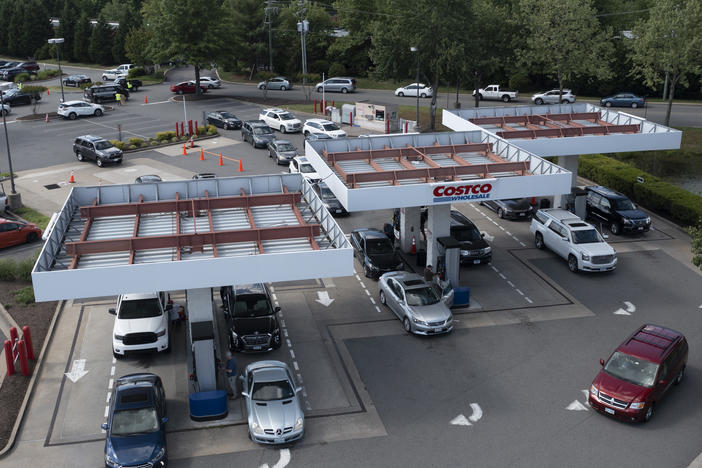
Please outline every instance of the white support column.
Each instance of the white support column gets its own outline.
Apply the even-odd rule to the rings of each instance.
[[[571,172],[572,176],[571,187],[576,187],[577,183],[578,167],[578,163],[579,155],[573,155],[571,156],[558,156],[557,161],[557,165]],[[554,207],[566,208],[566,200],[567,194],[559,196],[555,196]]]
[[[450,214],[451,204],[443,204],[441,205],[433,205],[428,207],[428,217],[425,223],[425,230],[427,245],[427,265],[432,265],[436,272],[437,258],[439,254],[439,246],[436,240],[439,237],[450,236]]]
[[[421,238],[420,225],[420,207],[408,207],[400,209],[400,247],[403,252],[410,253],[413,237],[415,238],[417,251],[419,250]]]
[[[187,289],[186,296],[190,344],[192,350],[199,391],[212,391],[217,389],[217,376],[215,367],[214,318],[214,307],[211,288]]]

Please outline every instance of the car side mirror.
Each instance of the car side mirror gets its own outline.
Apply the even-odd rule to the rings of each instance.
[[[243,375],[241,375],[238,377],[243,383],[245,379],[244,379]]]
[[[115,315],[116,315],[116,309],[114,308],[109,308],[108,311],[110,314]]]
[[[167,417],[162,417],[161,422],[163,423],[161,424],[166,424],[168,422],[169,418]]]
[[[303,387],[300,386],[295,388],[295,393],[299,393],[302,392],[303,388]]]
[[[242,391],[241,394],[244,397],[249,398],[249,393],[247,392]]]
[[[560,238],[564,241],[568,241],[568,237],[566,236],[564,236]]]
[[[604,367],[605,363],[604,359],[600,359],[599,361],[602,367],[603,365]]]
[[[275,307],[274,310],[275,313],[277,313],[281,311],[281,307]]]
[[[101,426],[102,429],[106,431],[110,428],[109,427],[107,423],[102,423]]]
[[[481,237],[483,237],[484,238],[486,234],[485,233],[481,233]]]

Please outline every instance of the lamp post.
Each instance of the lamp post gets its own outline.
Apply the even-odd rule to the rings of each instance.
[[[419,126],[419,87],[418,89],[419,81],[419,49],[414,46],[410,48],[411,52],[416,53],[417,57],[416,76],[416,81],[415,85],[416,93],[416,123],[417,129]]]
[[[63,86],[62,73],[60,59],[59,49],[58,45],[65,42],[65,38],[53,38],[48,40],[48,44],[56,44],[57,56],[59,71],[59,79],[61,87],[61,93],[62,97],[60,101],[65,102],[65,99]]]

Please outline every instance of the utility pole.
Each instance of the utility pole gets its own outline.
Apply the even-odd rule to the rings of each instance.
[[[264,23],[267,24],[268,28],[269,54],[269,71],[272,72],[273,70],[273,58],[272,35],[272,15],[278,13],[277,0],[266,0],[265,14],[265,18]]]
[[[298,2],[299,8],[298,14],[301,19],[301,21],[297,23],[297,29],[301,36],[301,50],[303,82],[303,89],[305,92],[306,99],[309,99],[306,87],[307,69],[306,42],[306,35],[309,31],[309,21],[305,19],[306,15],[306,0],[301,0]]]

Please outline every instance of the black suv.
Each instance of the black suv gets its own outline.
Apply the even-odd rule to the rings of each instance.
[[[73,150],[76,156],[79,161],[90,160],[95,160],[97,165],[101,167],[108,163],[120,164],[122,162],[123,152],[114,146],[114,145],[104,138],[90,135],[84,135],[76,138],[73,144]]]
[[[230,329],[228,338],[230,350],[236,351],[261,352],[279,348],[281,344],[281,332],[277,314],[280,310],[280,306],[273,308],[269,291],[263,283],[256,284],[222,287],[220,292],[223,302],[224,310],[230,324]]]
[[[123,89],[130,90],[128,84],[131,84],[131,91],[137,91],[143,86],[143,82],[138,79],[132,79],[118,78],[114,80],[114,84],[119,86]]]
[[[395,249],[392,242],[387,235],[380,231],[373,229],[364,228],[353,230],[350,236],[350,241],[354,251],[354,256],[356,256],[363,267],[365,276],[375,278],[387,272],[404,270],[404,263],[398,252]]]
[[[125,100],[128,100],[129,96],[129,92],[121,86],[112,84],[113,85],[95,85],[85,89],[84,92],[84,98],[95,103],[99,103],[105,101],[116,101],[116,93],[123,95]]]
[[[492,257],[491,248],[475,225],[466,217],[461,213],[455,210],[451,210],[450,217],[450,235],[454,238],[461,244],[460,251],[460,262],[470,264],[486,264],[490,262]]]
[[[618,235],[624,232],[636,232],[649,231],[651,226],[651,219],[647,214],[636,207],[635,204],[624,195],[614,190],[601,186],[589,186],[585,187],[587,194],[586,205],[587,215],[596,220],[606,223],[613,235]]]
[[[9,91],[4,92],[3,97],[4,103],[13,106],[24,104],[31,104],[33,98],[37,101],[41,99],[41,95],[38,93],[30,94],[23,92],[17,88],[13,88],[8,90]]]
[[[272,129],[262,120],[249,120],[243,122],[241,129],[242,136],[242,140],[250,142],[255,148],[265,148],[271,142],[275,140],[275,135]]]

